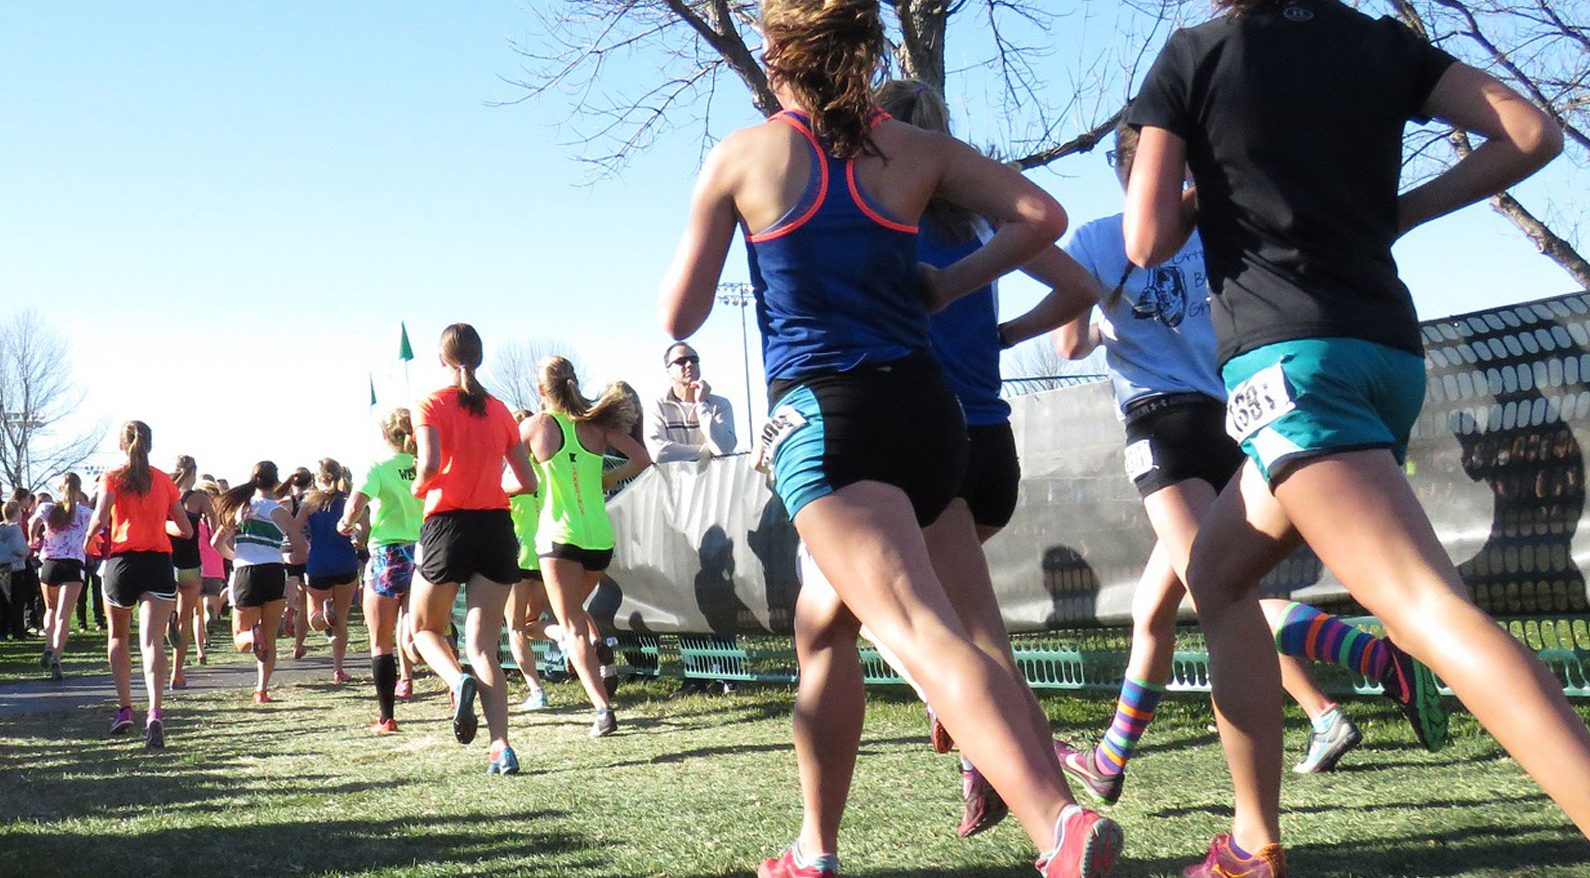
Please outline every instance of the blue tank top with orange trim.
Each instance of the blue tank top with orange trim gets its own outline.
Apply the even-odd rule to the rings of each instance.
[[[811,147],[813,171],[800,200],[785,216],[766,230],[747,235],[749,270],[755,294],[766,378],[770,382],[852,370],[866,364],[881,364],[931,350],[928,315],[921,300],[921,275],[917,262],[917,227],[889,219],[884,209],[869,198],[856,181],[854,159],[834,159],[821,144],[804,112],[786,110],[771,118],[800,132]]]

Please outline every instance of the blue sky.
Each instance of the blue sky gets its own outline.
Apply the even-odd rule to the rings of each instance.
[[[478,0],[467,3],[17,3],[0,5],[0,204],[0,311],[32,306],[72,342],[69,366],[87,390],[80,420],[142,418],[154,427],[156,465],[185,450],[216,474],[238,479],[261,457],[292,467],[328,454],[357,465],[374,450],[366,375],[374,374],[383,408],[404,398],[404,380],[395,360],[398,320],[407,321],[418,357],[409,370],[416,396],[441,382],[433,345],[442,325],[461,319],[479,326],[487,344],[515,338],[552,338],[581,357],[589,392],[622,377],[649,397],[665,387],[655,287],[670,258],[699,157],[697,128],[673,132],[618,177],[589,185],[560,125],[568,108],[556,100],[494,107],[521,94],[501,79],[521,74],[511,43],[532,38],[533,16],[524,3]],[[1415,233],[1397,249],[1405,276],[1425,317],[1569,291],[1572,281],[1482,206]],[[1099,153],[1033,176],[1065,204],[1075,223],[1119,210],[1119,192]],[[714,387],[744,407],[738,314],[719,307],[696,341]],[[734,82],[726,82],[715,129],[754,121]],[[1002,291],[1007,313],[1029,305],[1041,291],[1014,281]],[[654,76],[652,58],[619,60],[618,77]],[[951,83],[951,102],[985,104],[974,85]],[[974,119],[967,138],[987,143],[992,119]],[[1558,172],[1524,188],[1523,196],[1568,179]],[[724,280],[746,278],[738,247]],[[1062,41],[1051,59],[1059,67],[1069,55]],[[1086,32],[1067,23],[1057,42]],[[752,385],[762,393],[754,350]]]

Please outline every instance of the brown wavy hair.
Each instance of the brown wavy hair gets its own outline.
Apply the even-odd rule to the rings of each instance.
[[[608,386],[596,401],[586,399],[581,391],[578,377],[571,362],[560,356],[552,356],[541,361],[538,368],[538,384],[547,410],[566,414],[578,423],[590,422],[627,433],[640,416],[639,407],[625,391],[628,385],[618,382]]]
[[[876,105],[871,87],[880,73],[887,44],[883,19],[877,0],[767,0],[762,5],[762,30],[766,44],[764,59],[769,75],[792,91],[812,117],[814,127],[835,158],[846,159],[861,155],[881,155],[869,134]]]

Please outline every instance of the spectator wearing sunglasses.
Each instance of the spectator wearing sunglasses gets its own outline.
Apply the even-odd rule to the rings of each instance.
[[[681,342],[666,348],[664,359],[671,383],[670,389],[657,399],[647,417],[647,446],[657,463],[698,459],[732,453],[736,448],[737,441],[733,425],[732,407],[727,399],[710,393],[710,386],[701,379],[699,354],[689,345]]]

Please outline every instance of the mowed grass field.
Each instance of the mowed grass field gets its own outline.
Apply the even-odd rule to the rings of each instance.
[[[799,798],[789,727],[792,691],[783,687],[750,688],[731,696],[668,697],[672,684],[626,684],[620,695],[621,734],[598,742],[586,738],[589,711],[571,684],[552,686],[553,711],[512,716],[511,735],[525,770],[519,777],[486,777],[483,738],[466,748],[452,741],[445,690],[433,676],[421,677],[415,702],[399,706],[400,735],[374,739],[363,730],[375,711],[364,658],[350,660],[353,685],[313,682],[280,687],[275,705],[253,706],[246,691],[179,694],[168,702],[168,749],[147,752],[139,735],[107,738],[108,707],[0,718],[0,876],[313,875],[405,876],[526,875],[590,878],[745,876],[797,833]],[[1590,876],[1590,845],[1465,713],[1454,717],[1455,744],[1439,754],[1424,753],[1391,706],[1362,701],[1348,704],[1368,742],[1331,775],[1286,778],[1283,821],[1294,875],[1327,878],[1354,876]],[[952,834],[960,812],[957,763],[928,749],[921,707],[899,688],[874,693],[841,849],[846,876],[1029,876],[1031,853],[1014,820],[970,841]],[[1169,698],[1131,769],[1125,797],[1111,812],[1128,834],[1121,876],[1173,876],[1228,824],[1228,781],[1204,697]],[[1045,695],[1057,735],[1089,741],[1103,729],[1112,708],[1105,698]],[[1289,716],[1288,757],[1302,748],[1304,721]]]

